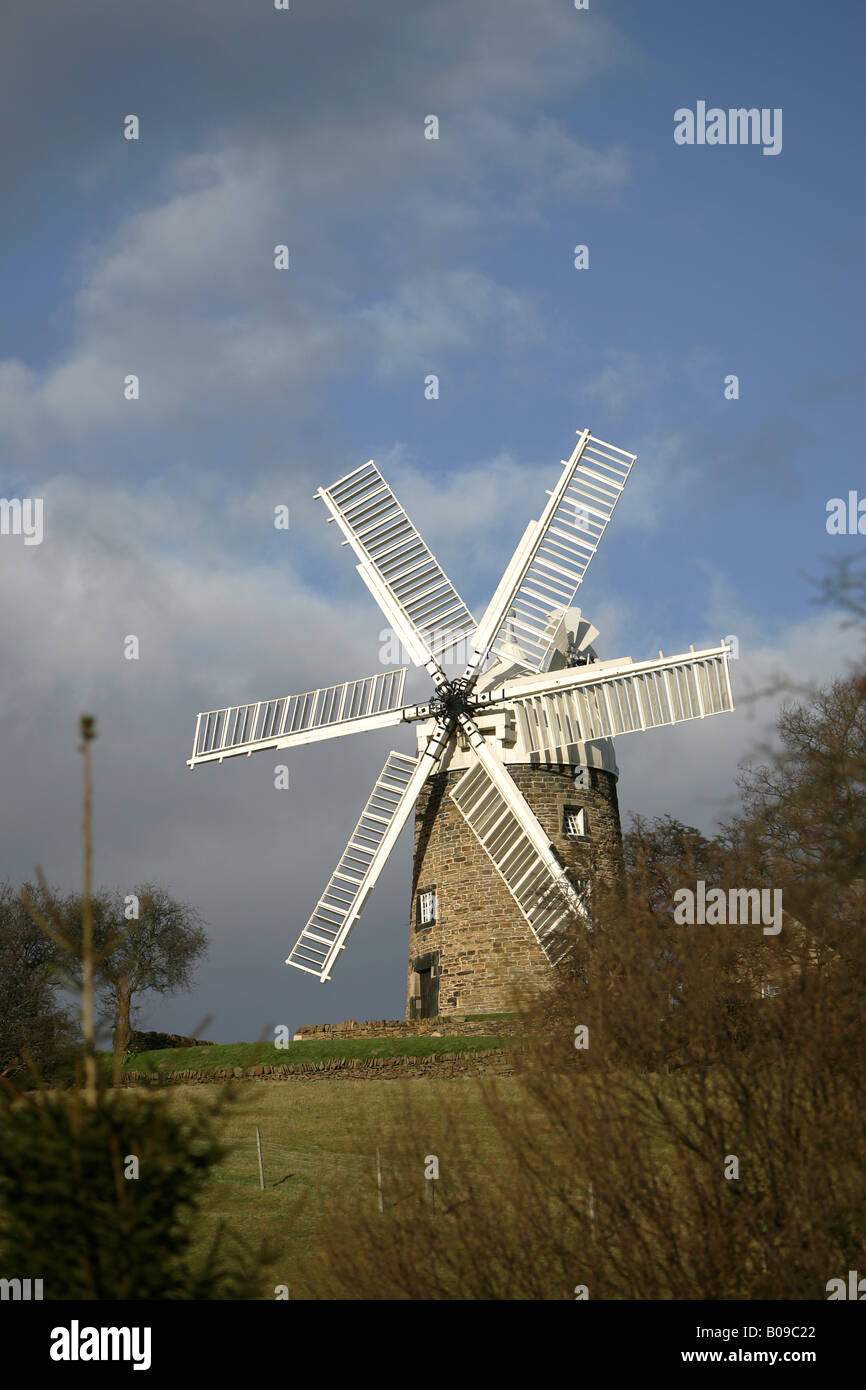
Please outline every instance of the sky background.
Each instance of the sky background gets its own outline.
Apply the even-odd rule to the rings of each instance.
[[[0,535],[2,796],[0,874],[19,884],[38,863],[62,891],[80,886],[78,715],[95,713],[95,881],[127,891],[149,879],[200,910],[212,940],[192,994],[145,1003],[141,1025],[187,1033],[207,1014],[214,1040],[254,1039],[275,1025],[403,1016],[412,832],[407,828],[328,986],[282,964],[340,854],[390,746],[414,752],[413,734],[387,732],[187,770],[198,710],[303,690],[380,670],[382,619],[312,492],[373,457],[477,617],[582,427],[639,455],[630,483],[577,599],[598,627],[600,656],[644,659],[738,636],[734,715],[619,740],[621,814],[671,814],[708,832],[736,807],[734,775],[771,727],[778,699],[749,700],[775,673],[822,682],[846,671],[855,654],[837,613],[815,606],[809,579],[844,554],[862,554],[865,537],[827,535],[827,500],[866,488],[863,460],[863,56],[866,15],[860,0],[657,0],[592,0],[587,12],[564,0],[293,0],[287,13],[265,0],[78,0],[11,6],[0,17],[3,212],[0,229],[0,496],[44,498],[44,543]],[[783,109],[783,151],[674,144],[674,110],[697,104]],[[290,270],[274,270],[274,245],[290,246]],[[126,374],[140,376],[140,400],[123,399]],[[140,117],[140,140],[123,139],[125,115]],[[274,789],[276,763],[290,765],[289,790]],[[291,508],[290,530],[273,529],[277,505]],[[126,635],[139,637],[140,660],[123,659]],[[574,270],[575,245],[589,246],[590,268]],[[727,374],[739,376],[740,399],[723,398]],[[424,399],[427,374],[440,377],[439,400]],[[439,117],[439,140],[423,138],[427,115]]]

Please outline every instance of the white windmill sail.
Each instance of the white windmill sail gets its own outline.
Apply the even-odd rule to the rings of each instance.
[[[314,910],[285,962],[316,976],[323,982],[328,980],[336,960],[359,916],[415,803],[423,785],[437,761],[447,740],[447,728],[438,723],[419,759],[391,750],[340,860]]]
[[[386,672],[296,695],[232,706],[201,713],[197,717],[192,756],[186,764],[192,768],[198,764],[265,749],[281,749],[348,734],[399,725],[410,711],[404,711],[403,702],[407,668]]]
[[[477,759],[449,793],[504,881],[551,965],[555,964],[567,953],[568,945],[563,939],[563,931],[584,909],[581,896],[567,879],[564,870],[554,868],[549,842],[544,854],[527,830],[525,817],[516,813],[515,800],[498,780],[494,781],[487,766]],[[506,772],[513,791],[526,808],[539,830],[538,822]]]
[[[480,623],[474,639],[475,653],[466,670],[467,677],[477,675],[490,651],[516,659],[529,670],[539,672],[545,669],[554,646],[563,610],[570,607],[626,483],[636,456],[593,436],[584,429],[570,459],[562,462],[564,471],[539,521],[530,523]]]
[[[326,980],[380,873],[392,846],[414,804],[426,773],[419,777],[420,761],[392,750],[389,755],[340,860],[312,914],[285,962]]]
[[[724,644],[717,647],[642,663],[622,662],[597,663],[533,677],[517,677],[489,694],[491,705],[501,700],[513,707],[526,747],[533,753],[555,757],[557,750],[571,745],[734,711],[730,679],[729,650]]]
[[[414,663],[426,666],[431,657],[438,658],[471,635],[477,624],[372,460],[316,494],[321,497],[360,561],[358,572],[379,603]]]

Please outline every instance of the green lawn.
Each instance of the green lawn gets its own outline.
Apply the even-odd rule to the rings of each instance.
[[[223,1133],[232,1150],[213,1177],[204,1215],[199,1221],[197,1246],[202,1250],[222,1220],[252,1246],[266,1235],[279,1243],[279,1256],[262,1271],[262,1297],[273,1298],[275,1285],[287,1284],[292,1298],[305,1297],[304,1271],[317,1257],[317,1244],[335,1210],[345,1204],[377,1208],[376,1147],[381,1149],[385,1206],[393,1200],[389,1182],[397,1138],[410,1132],[418,1153],[418,1183],[423,1186],[423,1156],[442,1151],[446,1140],[442,1101],[471,1141],[479,1173],[494,1182],[502,1147],[481,1099],[482,1078],[409,1081],[331,1079],[301,1079],[247,1087],[238,1105],[227,1110]],[[178,1086],[156,1102],[189,1107],[203,1102],[212,1088]],[[265,1188],[260,1190],[256,1146],[256,1125],[262,1134]],[[499,1078],[495,1086],[506,1102],[518,1093],[512,1078]],[[369,1136],[366,1151],[357,1151],[359,1132]]]
[[[437,1055],[471,1053],[515,1045],[517,1038],[480,1035],[476,1036],[374,1038],[325,1041],[314,1040],[294,1043],[278,1049],[273,1042],[218,1044],[173,1050],[169,1049],[141,1053],[127,1058],[123,1071],[151,1071],[168,1072],[192,1069],[201,1071],[237,1067],[246,1068],[258,1065],[294,1065],[333,1059],[364,1059],[372,1057],[424,1057]],[[105,1065],[111,1066],[110,1054],[105,1054]]]

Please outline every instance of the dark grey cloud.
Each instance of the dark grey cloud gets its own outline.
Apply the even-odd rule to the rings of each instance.
[[[339,166],[342,146],[362,127],[375,142],[377,125],[397,115],[418,117],[440,108],[443,121],[473,109],[525,109],[535,98],[563,93],[603,66],[620,39],[600,15],[576,17],[551,0],[529,7],[516,0],[501,0],[493,20],[484,0],[442,0],[434,6],[411,6],[396,0],[332,0],[316,4],[296,3],[288,13],[238,0],[151,0],[146,4],[117,5],[113,0],[49,0],[37,6],[6,7],[0,51],[0,117],[17,138],[4,144],[3,175],[8,202],[7,235],[31,216],[36,201],[56,186],[71,187],[70,174],[84,178],[83,193],[101,179],[109,180],[122,200],[126,195],[131,148],[119,138],[123,115],[134,111],[143,121],[140,165],[154,179],[166,158],[193,145],[211,145],[229,128],[236,137],[292,143],[314,131],[319,159]]]
[[[255,436],[272,431],[289,451],[314,421],[319,435],[334,377],[416,372],[438,356],[478,353],[483,342],[527,356],[538,336],[539,311],[525,294],[468,263],[479,228],[499,219],[536,218],[541,204],[614,197],[629,177],[624,151],[589,149],[536,103],[551,104],[610,62],[619,40],[602,18],[579,24],[553,2],[528,10],[514,0],[498,6],[494,23],[485,4],[448,1],[424,10],[382,1],[362,8],[336,2],[282,13],[235,4],[125,6],[90,4],[75,12],[49,4],[39,17],[17,13],[8,29],[0,96],[18,137],[4,149],[6,202],[18,212],[5,231],[14,245],[51,209],[69,294],[50,367],[44,370],[8,351],[0,366],[0,438],[21,461],[61,452],[83,472],[150,467],[170,428],[169,447],[219,468],[230,443],[252,442],[254,468],[266,462]],[[142,408],[129,409],[118,384],[131,371],[142,377]],[[443,126],[440,142],[423,140],[423,115],[438,105]],[[140,143],[121,139],[121,119],[131,110],[143,121]],[[273,247],[289,244],[293,268],[282,277],[273,270]],[[86,240],[71,251],[69,220],[87,225]]]

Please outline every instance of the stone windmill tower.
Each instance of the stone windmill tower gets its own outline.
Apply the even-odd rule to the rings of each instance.
[[[417,807],[408,1007],[409,1015],[498,1011],[514,978],[542,977],[564,955],[567,928],[586,913],[587,874],[594,861],[602,875],[616,873],[619,833],[612,737],[732,710],[728,647],[724,646],[641,663],[597,660],[591,644],[597,634],[572,603],[629,476],[635,457],[583,430],[538,520],[530,522],[480,622],[476,622],[372,461],[317,492],[359,561],[357,570],[410,658],[432,678],[433,694],[426,704],[404,705],[405,667],[305,693],[199,713],[189,766],[412,722],[421,726],[416,757],[394,750],[389,755],[330,880],[286,961],[326,982],[413,808]],[[448,677],[447,656],[465,643],[469,658],[460,678]]]
[[[512,990],[547,982],[551,962],[527,927],[523,914],[451,794],[472,764],[468,740],[456,737],[421,790],[415,809],[415,836],[406,1017],[410,1019],[449,1014],[492,1014],[508,1009]],[[574,728],[556,726],[556,742],[539,749],[522,705],[494,707],[477,723],[531,809],[575,886],[603,879],[613,887],[620,881],[622,870],[621,830],[616,787],[618,771],[612,738],[581,742]],[[592,643],[599,633],[582,615],[580,607],[565,611],[549,665],[550,672],[576,670],[599,661]],[[519,642],[512,645],[512,654],[499,657],[477,684],[481,694],[521,675]],[[419,751],[431,728],[422,723],[418,730]]]

